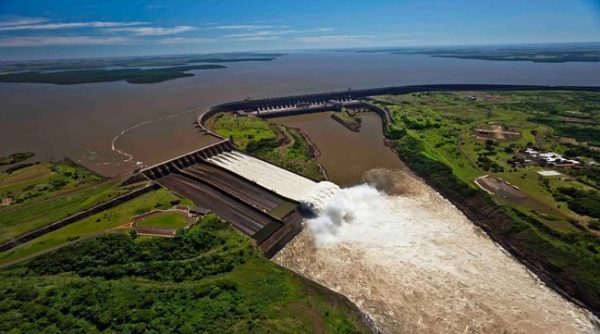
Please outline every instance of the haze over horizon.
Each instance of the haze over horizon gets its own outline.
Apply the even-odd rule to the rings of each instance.
[[[77,6],[71,6],[68,1],[23,1],[5,0],[0,3],[0,60],[101,57],[114,56],[316,49],[333,48],[474,45],[581,42],[600,41],[600,2],[591,0],[571,1],[476,1],[400,1],[382,0],[373,2],[351,1],[306,1],[299,4],[293,1],[264,2],[255,0],[241,2],[231,1],[208,1],[198,2],[185,0],[171,1],[80,1]]]

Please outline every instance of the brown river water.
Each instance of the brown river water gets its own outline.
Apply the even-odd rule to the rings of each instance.
[[[472,223],[455,207],[409,171],[383,142],[380,118],[373,113],[362,113],[363,125],[360,133],[351,132],[324,113],[276,119],[276,122],[302,129],[319,148],[322,154],[319,159],[332,181],[344,186],[333,198],[329,199],[318,217],[305,221],[305,229],[273,258],[276,262],[345,295],[374,320],[379,329],[386,333],[595,333],[600,329],[591,314],[569,302],[539,281],[537,277],[495,243],[479,228]]]
[[[138,161],[147,165],[203,146],[214,139],[197,134],[192,124],[198,111],[215,104],[246,97],[261,97],[396,85],[447,83],[472,83],[600,85],[600,63],[575,63],[553,64],[450,59],[416,55],[395,55],[380,53],[321,52],[299,52],[287,54],[271,62],[228,63],[226,69],[194,72],[197,76],[154,84],[129,84],[125,82],[97,83],[70,85],[0,83],[0,155],[26,150],[36,152],[39,159],[60,159],[68,157],[106,175],[130,171]],[[121,135],[127,128],[133,128]]]
[[[321,155],[318,160],[327,172],[328,179],[340,186],[350,186],[358,183],[367,171],[378,168],[399,169],[406,169],[404,165],[391,149],[383,145],[382,123],[380,118],[376,113],[360,113],[362,119],[361,132],[350,131],[338,122],[331,119],[329,113],[318,113],[271,119],[275,122],[294,128],[298,128],[309,137],[312,142],[320,149]]]

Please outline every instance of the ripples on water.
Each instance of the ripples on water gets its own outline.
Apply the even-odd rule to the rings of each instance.
[[[590,314],[567,301],[543,284],[521,264],[511,257],[468,220],[462,213],[421,181],[406,173],[378,170],[369,173],[366,178],[370,183],[343,189],[322,204],[320,216],[307,222],[307,227],[275,257],[275,261],[347,296],[374,319],[385,333],[594,333]]]

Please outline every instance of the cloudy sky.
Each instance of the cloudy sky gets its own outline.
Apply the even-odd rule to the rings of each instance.
[[[0,0],[0,59],[30,59],[45,58],[224,52],[356,47],[417,46],[600,41],[600,0],[470,0],[438,1],[410,0],[329,1],[205,0],[92,1],[86,0]]]

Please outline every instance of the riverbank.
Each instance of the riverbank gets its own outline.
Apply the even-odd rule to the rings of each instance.
[[[533,123],[516,112],[511,111],[509,101],[505,95],[498,96],[488,92],[480,95],[470,95],[472,99],[480,99],[476,107],[492,110],[481,101],[502,101],[504,109],[490,119],[481,113],[457,105],[471,100],[466,96],[423,94],[388,96],[385,101],[398,100],[402,107],[393,109],[395,121],[394,125],[405,128],[403,136],[390,140],[393,147],[404,162],[429,185],[455,205],[475,224],[483,229],[491,238],[524,264],[550,287],[574,303],[588,309],[598,316],[600,308],[597,256],[598,240],[586,226],[590,218],[575,216],[580,222],[574,221],[572,213],[560,203],[553,202],[554,189],[562,187],[590,187],[585,185],[580,185],[572,178],[568,183],[559,179],[546,181],[526,174],[535,174],[535,167],[509,165],[521,146],[529,140],[541,147],[550,145],[543,141],[544,135],[532,136],[528,133],[549,133],[547,129]],[[480,117],[482,125],[493,122],[495,116],[502,123],[521,130],[524,137],[507,144],[505,140],[494,146],[486,144],[485,151],[477,147],[482,145],[468,135],[479,125],[476,117]],[[487,173],[498,174],[528,194],[527,200],[512,204],[509,199],[487,194],[471,185],[472,179]],[[496,164],[493,171],[479,170],[489,165],[481,165],[483,155]],[[514,105],[535,108],[525,100]],[[522,99],[529,95],[515,91],[516,96]],[[469,155],[471,151],[476,152],[475,159]],[[561,149],[555,144],[554,149]]]

